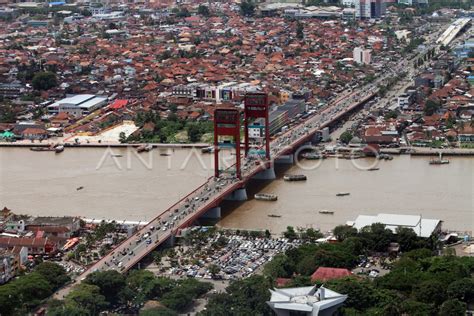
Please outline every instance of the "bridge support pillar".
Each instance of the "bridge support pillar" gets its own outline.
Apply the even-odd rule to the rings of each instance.
[[[269,167],[269,168],[262,171],[257,174],[253,177],[253,179],[260,180],[271,180],[276,179],[276,177],[275,172],[273,167]]]
[[[283,155],[276,159],[275,159],[274,163],[279,164],[294,164],[294,154],[291,154],[287,155]]]
[[[220,219],[221,217],[221,208],[219,207],[215,207],[208,210],[208,211],[201,216],[201,218],[208,219]]]
[[[225,198],[225,200],[234,201],[244,201],[248,199],[247,196],[246,190],[245,188],[241,188],[234,191],[229,195]]]

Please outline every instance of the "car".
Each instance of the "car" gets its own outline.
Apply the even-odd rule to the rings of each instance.
[[[130,256],[134,254],[133,250],[131,250],[128,254],[129,256],[130,254]]]

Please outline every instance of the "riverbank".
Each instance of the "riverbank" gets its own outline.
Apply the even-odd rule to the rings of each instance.
[[[145,145],[147,144],[143,143],[83,143],[79,144],[69,143],[65,143],[64,146],[68,148],[105,148],[109,147],[116,148],[121,148],[134,147],[134,148]],[[210,145],[207,143],[146,143],[156,148],[202,148],[207,147]],[[22,148],[41,147],[47,147],[56,142],[32,143],[20,143],[16,142],[14,143],[0,142],[0,147]]]
[[[405,155],[403,154],[414,156],[437,156],[441,153],[444,156],[474,156],[474,149],[449,148],[434,148],[412,147],[405,147],[401,148],[382,148],[379,152],[383,154],[400,155]]]

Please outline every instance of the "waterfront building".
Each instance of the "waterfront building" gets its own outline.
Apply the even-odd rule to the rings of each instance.
[[[369,215],[359,215],[354,222],[347,222],[347,225],[351,226],[359,230],[367,226],[369,226],[375,223],[380,223],[384,225],[395,233],[398,227],[409,228],[413,229],[416,234],[420,237],[424,237],[426,238],[441,231],[442,220],[436,219],[430,219],[422,218],[421,215],[411,215],[389,214],[381,213],[375,216]]]
[[[67,97],[52,104],[47,107],[49,114],[57,114],[63,112],[76,116],[81,116],[90,113],[103,106],[107,103],[108,98],[106,97],[98,96],[90,94],[84,94],[80,95],[76,95]]]
[[[323,286],[319,287],[315,286],[278,289],[270,290],[271,294],[271,298],[267,303],[275,313],[278,316],[302,315],[313,316],[320,316],[333,315],[337,309],[341,306],[347,298],[347,295],[343,295],[328,289]]]

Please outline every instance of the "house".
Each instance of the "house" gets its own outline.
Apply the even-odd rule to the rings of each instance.
[[[0,254],[0,284],[3,284],[7,282],[12,278],[14,277],[13,268],[12,270],[13,260],[13,256],[9,254]]]
[[[32,230],[38,228],[36,227],[40,227],[44,230],[47,227],[60,227],[58,228],[51,228],[50,232],[54,237],[53,233],[62,234],[66,234],[67,229],[69,234],[73,234],[78,231],[81,227],[81,222],[80,218],[76,217],[64,216],[66,217],[36,217],[30,222],[26,225],[26,230]],[[58,235],[57,237],[62,237]]]
[[[58,249],[60,245],[60,241],[58,239],[48,238],[38,238],[22,237],[18,238],[10,237],[0,237],[0,247],[5,249],[12,250],[16,247],[26,247],[29,254],[45,254],[54,253]]]
[[[28,230],[36,233],[39,238],[38,233],[41,233],[42,237],[49,237],[54,236],[52,237],[70,238],[71,236],[71,232],[69,228],[65,226],[52,226],[32,225],[28,225]]]
[[[348,269],[340,268],[323,267],[319,267],[311,276],[311,280],[312,282],[319,281],[325,282],[330,280],[335,279],[346,277],[352,275],[350,271]]]

